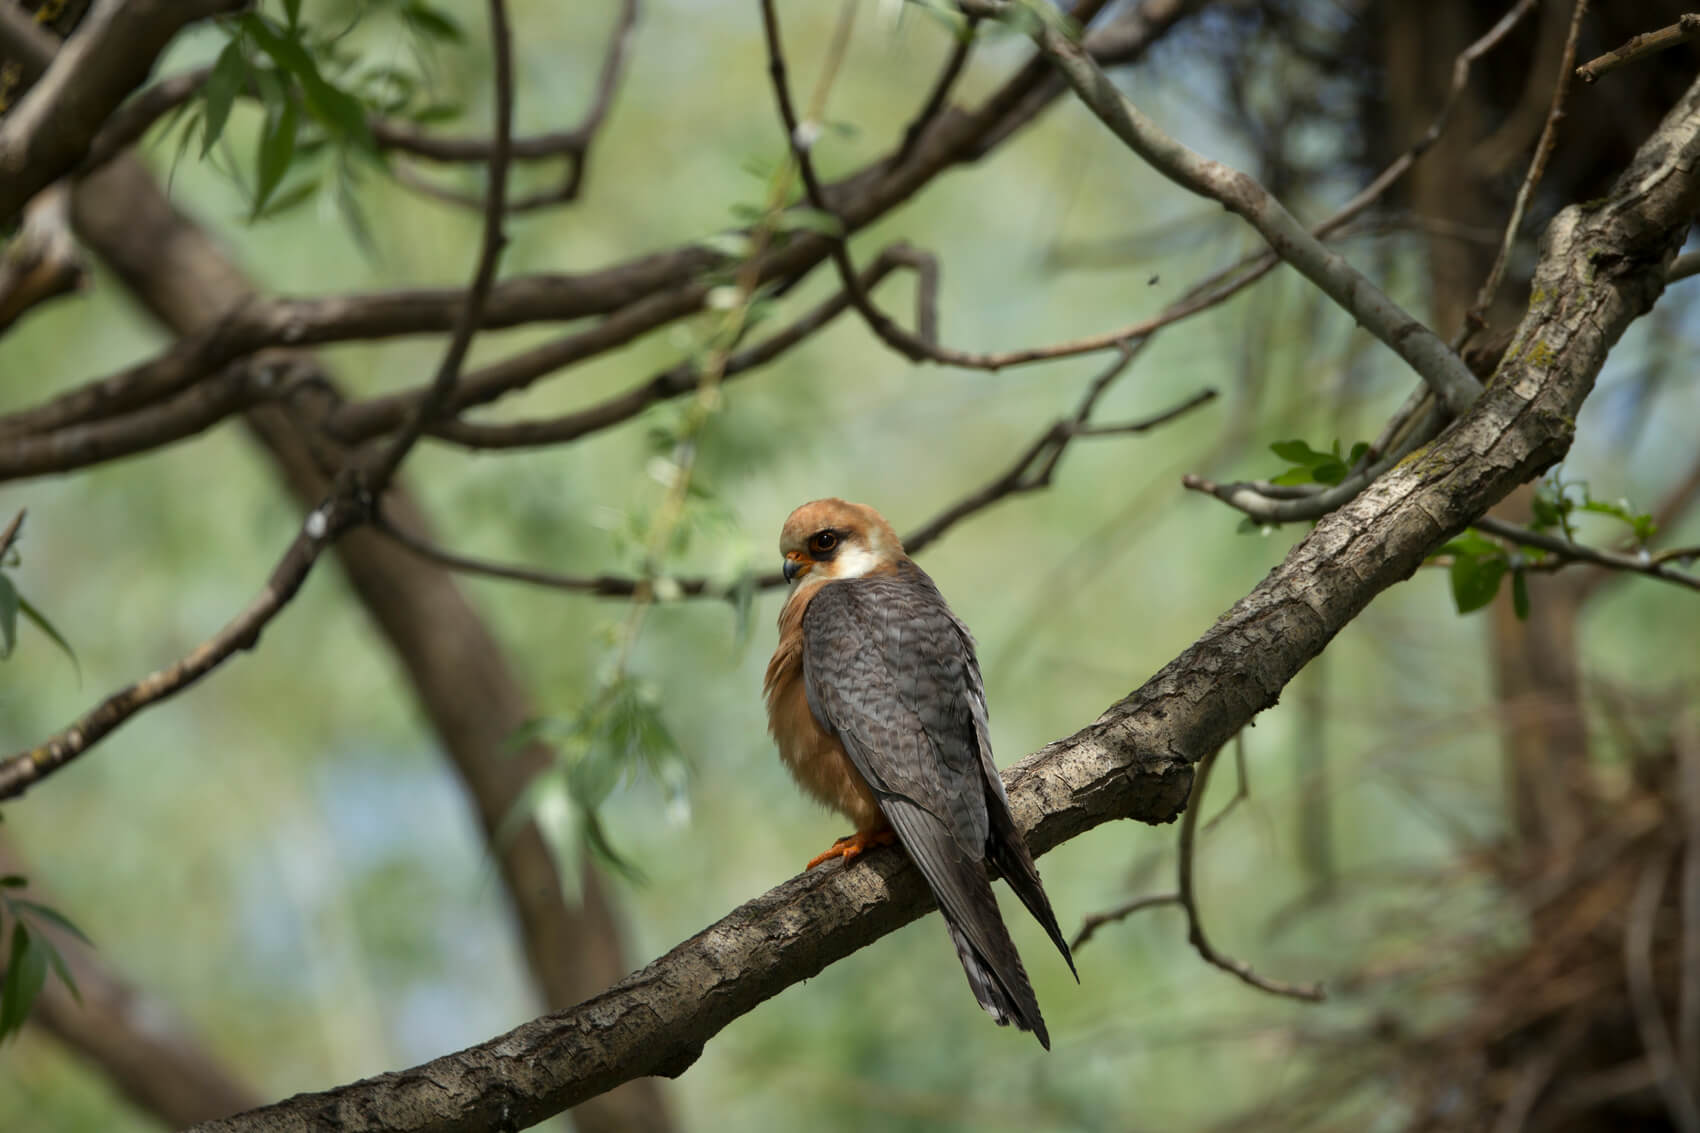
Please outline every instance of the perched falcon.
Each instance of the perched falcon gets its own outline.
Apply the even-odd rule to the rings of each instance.
[[[972,639],[925,572],[908,558],[892,527],[873,508],[833,498],[803,504],[788,517],[781,538],[785,578],[794,585],[779,618],[779,642],[764,679],[770,730],[789,769],[805,791],[850,817],[856,830],[809,863],[809,869],[835,857],[850,862],[871,847],[900,842],[925,878],[940,908],[976,998],[1001,1026],[1013,1022],[1049,1048],[1048,1035],[1031,985],[999,912],[985,868],[988,862],[998,870],[1053,940],[1073,972],[1072,958],[1011,810],[989,743],[985,695]]]

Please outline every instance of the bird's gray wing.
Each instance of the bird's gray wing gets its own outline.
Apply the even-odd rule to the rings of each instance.
[[[964,653],[954,618],[924,574],[912,567],[899,574],[836,582],[823,586],[811,601],[803,619],[805,687],[812,713],[837,738],[876,796],[882,812],[927,881],[943,913],[977,999],[1001,1023],[1013,1021],[1049,1044],[1036,998],[1000,914],[983,866],[991,820],[967,673],[972,657]]]
[[[1046,932],[1078,980],[1070,949],[1058,923],[1025,840],[1013,817],[1004,784],[992,753],[984,687],[972,636],[967,627],[952,615],[951,619],[965,653],[969,706],[977,742],[979,768],[986,788],[986,807],[989,823],[986,856]]]

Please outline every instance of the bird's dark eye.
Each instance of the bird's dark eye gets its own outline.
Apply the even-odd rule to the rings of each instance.
[[[818,533],[810,538],[808,545],[811,553],[815,555],[819,555],[828,553],[835,549],[839,541],[837,535],[829,529]]]

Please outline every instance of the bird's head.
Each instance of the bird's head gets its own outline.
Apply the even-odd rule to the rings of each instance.
[[[830,497],[805,504],[792,511],[781,532],[780,549],[784,558],[783,574],[788,582],[806,577],[825,581],[854,578],[894,567],[904,556],[903,546],[889,523],[871,507]]]

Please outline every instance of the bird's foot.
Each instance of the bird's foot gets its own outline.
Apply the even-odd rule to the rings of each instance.
[[[895,832],[888,826],[869,832],[859,831],[854,834],[837,839],[832,847],[810,860],[805,870],[812,870],[823,863],[836,858],[842,858],[846,866],[871,849],[896,844]]]

